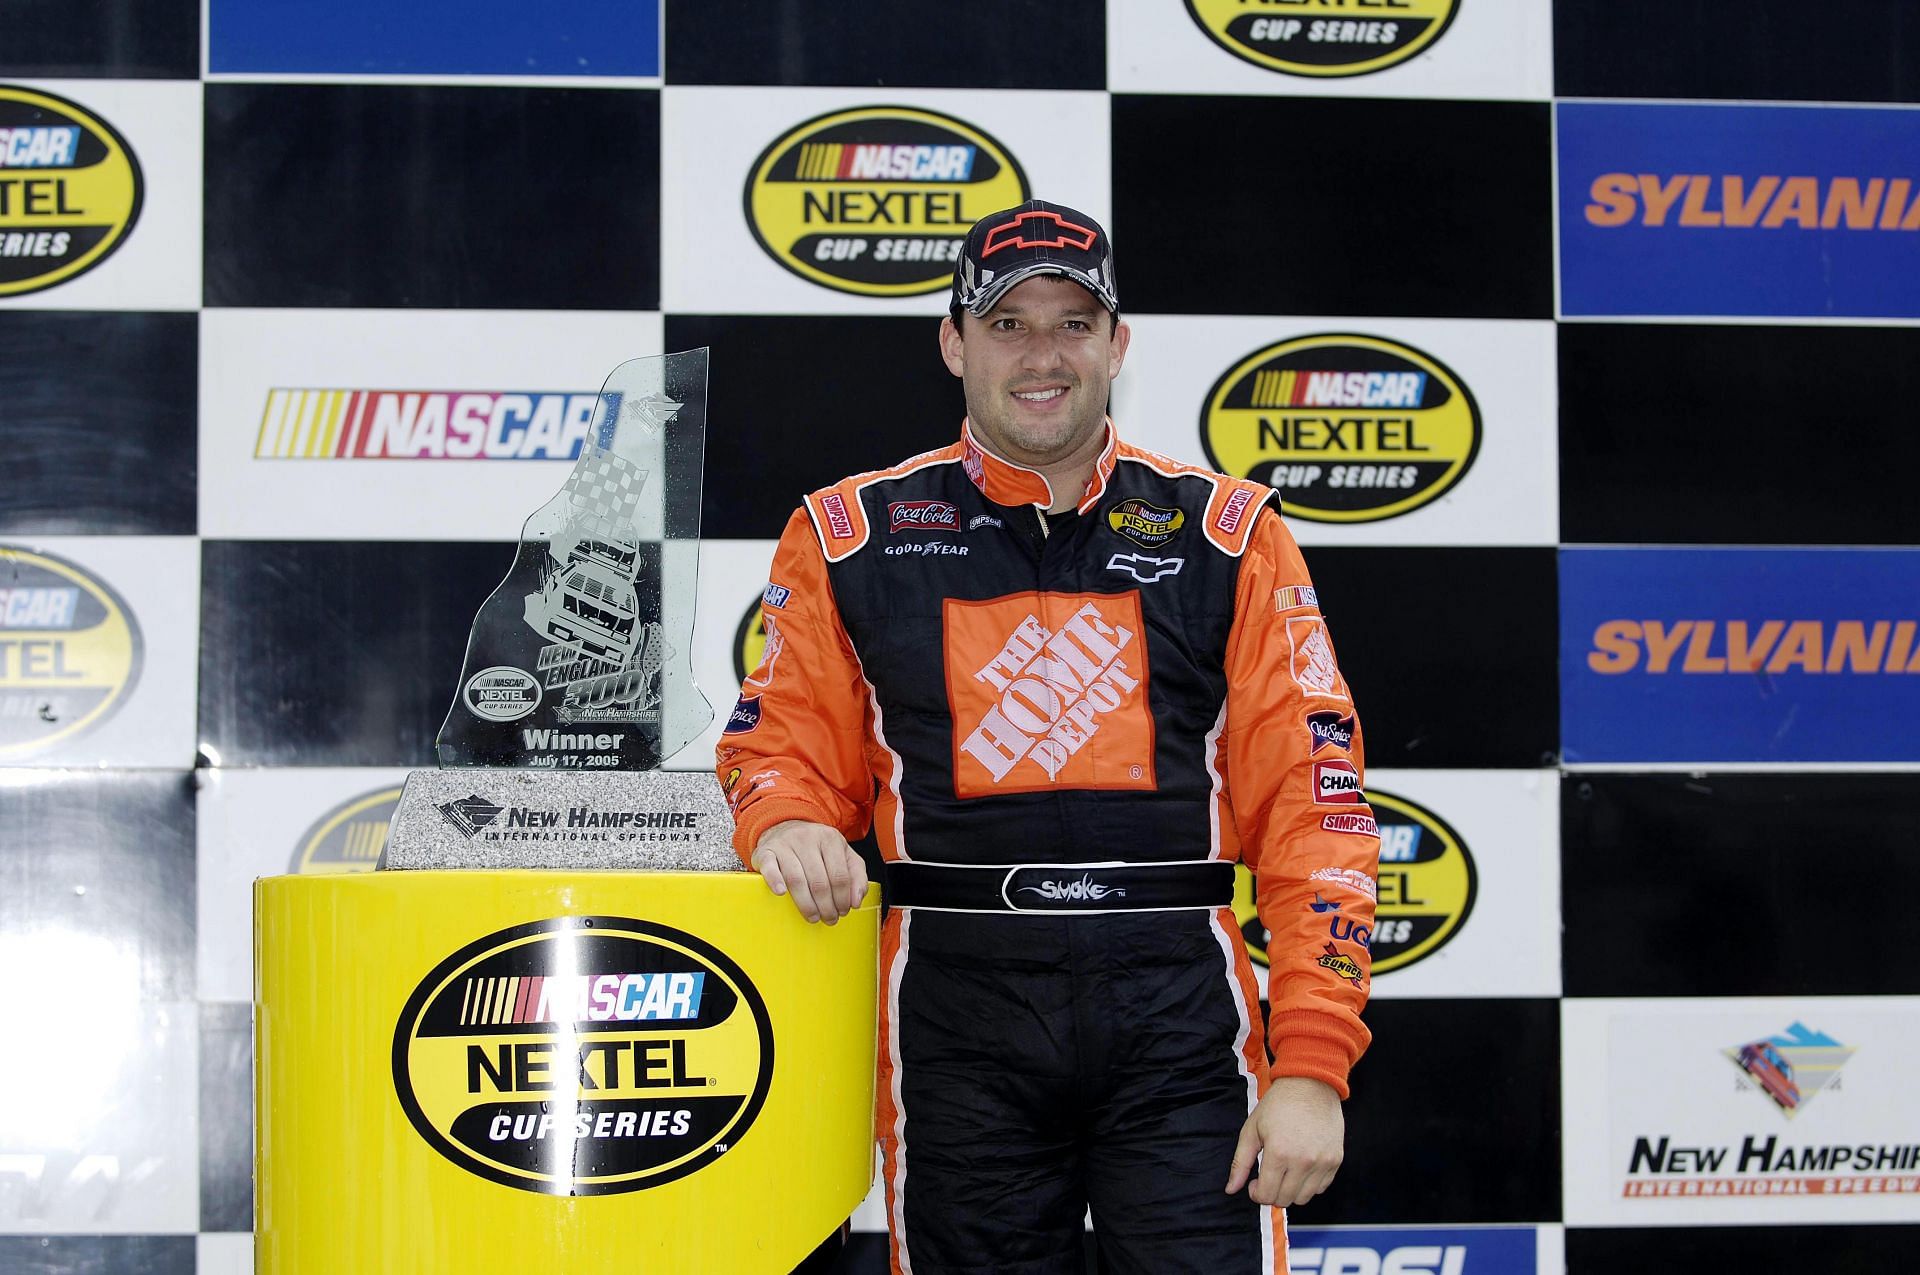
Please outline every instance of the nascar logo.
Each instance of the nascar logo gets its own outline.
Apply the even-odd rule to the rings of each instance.
[[[971,145],[903,145],[811,143],[802,145],[796,164],[798,175],[807,180],[850,180],[970,181],[977,148]]]
[[[596,435],[601,421],[617,416],[617,395],[606,395],[607,413],[601,416],[602,395],[590,392],[482,391],[430,391],[275,388],[269,392],[256,443],[255,457],[279,459],[409,459],[574,460]]]

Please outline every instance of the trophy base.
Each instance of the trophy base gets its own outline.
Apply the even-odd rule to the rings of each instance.
[[[705,772],[629,771],[577,773],[478,768],[411,772],[405,782],[379,867],[393,870],[542,868],[571,870],[742,871],[743,866],[731,844],[734,821],[715,777]]]

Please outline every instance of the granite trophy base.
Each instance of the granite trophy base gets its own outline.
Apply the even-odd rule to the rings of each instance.
[[[715,776],[704,772],[631,771],[576,772],[465,768],[411,773],[405,781],[380,867],[392,870],[540,868],[569,870],[744,871],[731,843],[734,821]]]

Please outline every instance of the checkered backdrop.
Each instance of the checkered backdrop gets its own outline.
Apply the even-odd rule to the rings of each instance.
[[[934,347],[940,265],[912,261],[1010,190],[1075,204],[1108,222],[1135,344],[1113,410],[1125,436],[1183,460],[1230,466],[1281,486],[1364,718],[1390,891],[1340,1182],[1294,1216],[1296,1271],[1888,1270],[1920,1251],[1919,967],[1902,907],[1920,889],[1913,506],[1920,358],[1920,13],[1898,0],[1754,1],[1735,7],[1657,0],[899,0],[837,4],[583,0],[304,4],[293,0],[15,0],[0,27],[0,621],[0,1008],[0,1270],[250,1270],[249,881],[262,874],[368,868],[404,771],[429,764],[475,609],[505,572],[521,520],[558,487],[605,372],[629,356],[709,346],[712,364],[695,673],[722,714],[758,637],[753,610],[778,528],[804,490],[951,439],[963,404]],[[881,1269],[880,1212],[868,1201],[843,1269]],[[705,766],[712,730],[671,765]]]

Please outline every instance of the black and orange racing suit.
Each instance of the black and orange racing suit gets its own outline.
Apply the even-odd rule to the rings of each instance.
[[[733,802],[742,859],[776,822],[811,819],[857,839],[872,825],[890,871],[900,864],[1154,864],[1243,858],[1256,873],[1258,910],[1269,933],[1270,1037],[1263,1041],[1256,981],[1230,907],[1124,911],[1114,898],[1082,914],[892,908],[882,935],[879,1130],[895,1271],[1078,1272],[1085,1208],[1111,1271],[1286,1272],[1284,1214],[1223,1191],[1238,1131],[1272,1074],[1318,1078],[1346,1097],[1348,1071],[1371,1037],[1359,1018],[1370,976],[1365,944],[1329,941],[1329,904],[1363,937],[1372,923],[1378,841],[1363,793],[1361,732],[1305,567],[1268,487],[1199,470],[1120,443],[1108,423],[1107,446],[1076,510],[1054,515],[1046,478],[984,452],[965,425],[956,444],[811,494],[783,531],[762,606],[768,642],[718,747],[718,773]],[[1048,890],[1054,898],[1103,889],[1069,873]]]

